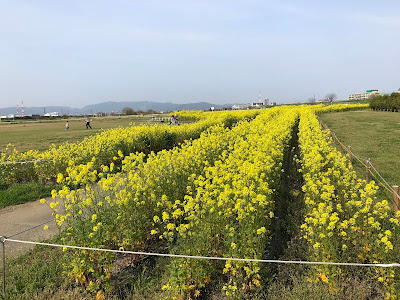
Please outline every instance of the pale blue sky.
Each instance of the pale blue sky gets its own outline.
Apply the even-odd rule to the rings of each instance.
[[[305,101],[315,94],[318,99],[330,92],[335,92],[339,99],[347,99],[348,94],[374,88],[387,94],[400,88],[400,1],[280,1],[234,0],[226,1],[210,0],[198,1],[180,0],[158,1],[154,0],[128,1],[75,0],[41,1],[0,0],[0,107],[11,107],[23,101],[25,106],[65,105],[75,107],[107,101],[139,101],[143,100],[178,103],[204,101],[221,104],[234,102],[245,103],[257,100],[260,89],[263,97],[279,103]]]

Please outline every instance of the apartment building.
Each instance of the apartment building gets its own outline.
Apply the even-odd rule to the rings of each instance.
[[[368,90],[364,93],[359,93],[351,94],[348,96],[348,100],[361,100],[370,99],[376,96],[382,95],[385,93],[379,93],[378,90]]]

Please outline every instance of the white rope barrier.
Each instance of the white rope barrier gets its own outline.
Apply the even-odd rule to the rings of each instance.
[[[341,148],[347,151],[347,152],[355,157],[359,160],[362,161],[369,161],[366,159],[360,158],[360,157],[356,155],[352,150],[351,153],[350,152],[346,146],[341,142],[340,143],[339,139],[337,139],[335,132],[334,134],[335,138],[338,143],[343,147]]]
[[[396,267],[400,267],[400,263],[378,264],[348,263],[332,262],[317,262],[301,261],[279,260],[251,259],[217,257],[199,256],[195,256],[172,254],[133,251],[117,250],[96,248],[75,246],[55,244],[38,242],[27,241],[5,238],[7,237],[3,237],[4,242],[8,241],[11,242],[28,244],[49,246],[54,247],[59,247],[71,249],[75,249],[97,251],[116,253],[155,256],[165,257],[180,258],[196,259],[215,260],[232,261],[253,262],[268,263],[291,264],[318,265],[346,266],[367,267],[381,267],[385,268]]]
[[[384,182],[388,187],[396,196],[400,198],[399,194],[396,193],[393,189],[381,175],[372,164],[370,161],[370,163],[371,167]]]
[[[32,163],[43,162],[47,162],[51,160],[33,160],[31,161],[21,161],[5,162],[0,162],[0,165],[4,165],[17,164],[23,164]]]
[[[369,162],[369,163],[371,167],[375,172],[382,180],[393,193],[394,194],[398,197],[400,198],[399,194],[397,194],[389,184],[382,176],[378,171],[373,165],[370,159],[365,159],[361,158],[358,156],[352,151],[351,150],[351,155],[352,155],[360,161],[362,161]],[[334,135],[335,140],[342,146],[342,150],[344,148],[350,155],[350,152],[344,144],[337,138],[335,133],[332,130],[332,132]]]

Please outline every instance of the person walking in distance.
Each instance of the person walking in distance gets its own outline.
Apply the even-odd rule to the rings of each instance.
[[[90,121],[91,121],[89,117],[86,117],[86,129],[90,129],[88,128],[92,129],[91,124],[90,126]]]
[[[179,125],[179,123],[178,119],[177,114],[174,114],[172,122],[174,124]]]
[[[69,121],[66,121],[66,128],[65,129],[66,131],[69,130]]]

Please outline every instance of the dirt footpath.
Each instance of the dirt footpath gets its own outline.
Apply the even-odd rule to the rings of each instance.
[[[53,200],[51,197],[46,199],[46,204],[42,204],[39,200],[19,205],[8,207],[0,210],[0,236],[3,236],[14,239],[28,241],[40,242],[57,234],[58,230],[53,220],[52,209],[48,206]],[[24,244],[7,241],[5,243],[6,259],[13,258],[32,249],[35,245]],[[48,225],[48,229],[44,230],[44,225]],[[40,226],[39,225],[48,221],[49,222]],[[30,228],[37,226],[38,227],[32,229]],[[21,232],[26,230],[26,232]]]

